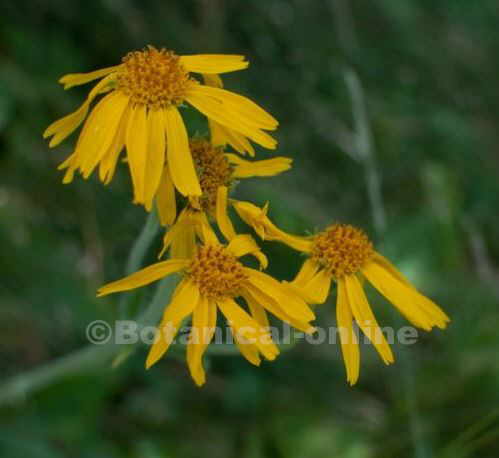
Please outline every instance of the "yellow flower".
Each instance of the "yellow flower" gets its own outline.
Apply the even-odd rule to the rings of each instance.
[[[444,329],[450,319],[437,305],[416,290],[402,274],[387,259],[377,252],[364,232],[350,225],[333,224],[324,231],[309,237],[300,237],[287,234],[275,226],[266,215],[266,209],[261,209],[245,201],[232,204],[238,213],[263,239],[280,241],[297,250],[306,253],[308,257],[296,277],[289,286],[309,303],[321,304],[325,302],[329,294],[331,282],[335,281],[338,285],[336,310],[337,322],[348,381],[352,385],[358,380],[360,360],[357,338],[353,326],[353,320],[372,342],[385,363],[390,365],[394,360],[392,352],[382,333],[366,298],[361,281],[366,279],[389,301],[393,304],[406,319],[419,328],[429,331],[434,327]]]
[[[170,257],[175,258],[191,258],[195,253],[198,241],[205,243],[210,240],[212,231],[207,215],[204,211],[188,205],[184,208],[175,222],[167,231],[163,239],[163,247],[158,257],[162,257],[165,252],[170,249]],[[219,186],[216,190],[215,219],[220,231],[228,242],[236,237],[236,232],[227,214],[227,199],[228,189],[224,186]],[[265,269],[269,263],[266,257],[255,243],[254,250],[250,252],[259,262],[261,268]]]
[[[241,55],[200,55],[180,56],[164,49],[159,50],[151,46],[144,50],[129,53],[119,65],[88,73],[65,75],[60,81],[66,89],[101,78],[100,82],[91,90],[86,100],[78,110],[50,125],[44,133],[44,137],[52,137],[50,147],[56,146],[74,131],[86,118],[92,102],[98,95],[107,93],[91,111],[84,125],[74,151],[59,168],[67,169],[64,183],[71,182],[77,169],[87,178],[99,164],[99,178],[106,184],[112,179],[120,153],[125,146],[134,190],[134,202],[144,204],[149,210],[160,182],[166,155],[172,182],[182,195],[200,196],[201,190],[189,150],[187,131],[178,108],[186,101],[210,119],[267,148],[275,148],[276,141],[264,131],[277,129],[277,121],[256,104],[244,97],[223,89],[202,84],[191,76],[191,72],[213,75],[244,69],[249,65]]]
[[[190,149],[194,162],[201,189],[201,195],[189,198],[191,207],[205,211],[210,215],[214,215],[216,205],[218,188],[222,186],[231,187],[237,180],[252,177],[267,177],[274,176],[291,168],[292,159],[285,157],[276,157],[271,159],[256,161],[247,161],[234,154],[225,152],[223,148],[214,146],[210,141],[200,138],[192,138],[189,143]],[[165,166],[157,193],[157,205],[161,223],[165,225],[171,225],[175,220],[177,211],[176,204],[175,188],[169,172],[169,167]]]
[[[238,259],[257,250],[256,244],[250,235],[239,235],[232,237],[227,245],[220,244],[213,233],[209,231],[204,234],[205,242],[197,247],[195,254],[191,258],[181,259],[175,258],[154,264],[127,277],[104,286],[98,290],[98,296],[129,290],[145,285],[177,272],[181,273],[182,279],[175,291],[169,304],[165,309],[156,339],[149,352],[146,363],[147,368],[156,363],[167,351],[183,321],[192,315],[192,324],[187,351],[187,362],[192,377],[198,386],[205,384],[205,374],[202,362],[202,357],[215,332],[218,310],[227,319],[241,353],[250,363],[260,365],[260,355],[269,360],[275,359],[279,352],[269,333],[267,311],[305,332],[314,331],[309,322],[315,318],[313,313],[301,298],[293,294],[279,282],[262,272],[244,266]],[[249,308],[250,314],[235,301],[239,297],[243,298]]]

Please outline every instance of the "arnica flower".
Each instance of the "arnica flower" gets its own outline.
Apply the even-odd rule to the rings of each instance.
[[[220,186],[232,187],[238,180],[253,177],[267,177],[274,176],[290,169],[292,164],[292,158],[280,157],[257,161],[247,161],[234,154],[226,152],[222,146],[214,146],[212,142],[202,138],[191,138],[189,144],[190,149],[201,188],[201,195],[189,198],[191,207],[199,209],[210,215],[214,215],[217,198],[217,191]],[[161,223],[165,225],[172,225],[177,214],[175,188],[169,172],[169,167],[165,166],[157,194],[157,205]]]
[[[166,251],[170,249],[170,257],[175,258],[189,258],[195,254],[198,241],[206,243],[207,237],[212,231],[207,214],[198,208],[194,208],[188,205],[182,211],[176,221],[165,234],[163,241],[163,247],[159,255],[160,259]],[[237,234],[227,213],[228,188],[224,186],[219,186],[216,190],[216,200],[215,221],[220,231],[227,241],[235,238]],[[268,260],[257,244],[254,244],[254,250],[248,253],[255,257],[259,261],[261,269],[266,269],[268,265]]]
[[[272,340],[268,327],[267,311],[305,332],[314,332],[310,322],[315,315],[301,298],[292,294],[281,283],[264,273],[244,266],[239,258],[256,251],[256,244],[250,235],[235,235],[226,246],[218,242],[213,232],[206,232],[205,242],[197,247],[196,252],[190,259],[172,259],[154,264],[127,277],[104,286],[98,292],[99,296],[140,287],[175,273],[181,273],[182,279],[172,296],[171,302],[166,308],[155,341],[149,352],[146,363],[147,369],[156,363],[167,351],[183,321],[192,315],[192,325],[187,348],[187,362],[192,377],[198,386],[205,384],[205,373],[202,362],[203,355],[215,332],[218,310],[227,319],[238,347],[245,358],[251,363],[258,366],[261,362],[260,355],[269,360],[274,360],[280,351]],[[241,297],[247,303],[250,314],[235,300]]]
[[[243,56],[235,55],[201,55],[179,56],[170,51],[150,46],[142,51],[131,52],[124,57],[121,64],[88,73],[66,75],[59,80],[66,89],[101,78],[100,82],[91,90],[86,100],[78,110],[50,125],[44,133],[44,137],[51,137],[50,147],[56,146],[74,131],[86,118],[92,102],[98,95],[107,93],[91,111],[79,137],[75,150],[59,168],[67,170],[64,179],[65,183],[71,182],[77,169],[87,178],[99,164],[99,178],[106,184],[112,179],[120,153],[125,146],[134,190],[134,202],[143,204],[150,209],[160,181],[165,160],[168,164],[172,181],[182,195],[201,196],[201,190],[189,150],[187,131],[179,111],[181,105],[186,101],[210,119],[267,148],[275,149],[276,141],[264,130],[275,130],[278,124],[274,118],[253,102],[242,96],[223,89],[202,84],[192,76],[191,72],[212,75],[245,69],[248,65]]]
[[[332,280],[337,283],[337,294],[336,315],[348,383],[354,385],[358,379],[360,360],[357,336],[353,327],[354,320],[364,334],[369,338],[385,363],[390,365],[394,360],[393,354],[380,329],[365,295],[362,280],[366,279],[414,325],[429,332],[434,326],[445,330],[449,318],[437,305],[416,290],[402,274],[387,259],[377,252],[364,232],[350,225],[340,224],[333,224],[321,232],[309,237],[300,237],[287,234],[272,223],[266,214],[266,209],[260,209],[252,204],[245,202],[233,204],[239,214],[263,239],[280,241],[297,250],[307,254],[308,258],[294,280],[288,285],[301,295],[308,303],[323,304],[328,297]]]

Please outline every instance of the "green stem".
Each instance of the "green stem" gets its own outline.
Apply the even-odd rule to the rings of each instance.
[[[139,235],[136,239],[133,245],[128,258],[125,269],[125,274],[128,275],[138,270],[141,266],[143,260],[151,244],[158,232],[159,228],[159,223],[155,208],[148,214],[147,219]],[[119,302],[119,318],[124,319],[129,316],[129,308],[134,296],[133,292],[128,294],[123,295]]]
[[[36,391],[45,387],[68,375],[85,372],[103,366],[118,354],[124,352],[129,352],[132,345],[117,345],[111,335],[111,340],[102,345],[91,344],[81,349],[53,361],[43,366],[13,377],[0,386],[0,405],[21,401],[25,399]],[[137,331],[157,323],[176,283],[176,279],[172,277],[167,277],[159,283],[153,298],[146,309],[137,320]],[[133,347],[141,342],[139,340]]]
[[[21,401],[25,399],[36,391],[45,387],[68,375],[85,372],[103,366],[117,355],[130,350],[131,345],[117,345],[112,337],[107,343],[100,345],[91,344],[81,349],[50,362],[43,366],[10,378],[0,386],[0,405]],[[176,283],[176,278],[168,277],[160,282],[152,299],[144,311],[137,319],[138,332],[145,327],[153,325],[157,323]],[[156,216],[152,211],[145,224],[130,253],[126,266],[127,273],[138,269],[158,230],[159,226]],[[126,309],[129,303],[127,298],[120,300],[120,308]]]

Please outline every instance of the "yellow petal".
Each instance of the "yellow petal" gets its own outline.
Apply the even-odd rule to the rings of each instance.
[[[228,189],[224,186],[220,186],[217,193],[216,212],[216,216],[217,224],[220,230],[224,236],[228,241],[232,240],[236,235],[236,233],[227,213],[227,201]]]
[[[234,331],[233,335],[234,341],[240,352],[247,361],[256,366],[260,366],[261,360],[259,353],[258,347],[256,345],[249,343],[239,336]]]
[[[127,105],[121,119],[114,138],[107,152],[102,157],[99,167],[99,177],[102,182],[107,185],[113,178],[119,156],[125,144],[126,130],[128,125],[128,121],[130,113],[130,105]]]
[[[310,303],[317,304],[323,304],[327,299],[329,295],[331,283],[332,279],[330,274],[326,270],[322,269],[311,279],[301,287],[304,289],[306,297],[311,299]]]
[[[144,203],[145,177],[145,173],[147,160],[148,140],[148,128],[146,110],[145,105],[135,105],[131,112],[126,134],[126,140],[127,156],[134,189],[134,202],[139,203]]]
[[[202,76],[205,84],[209,86],[221,88],[223,87],[223,83],[222,80],[218,74],[203,74]]]
[[[192,72],[210,74],[216,74],[230,72],[244,69],[248,67],[249,63],[244,61],[245,57],[241,55],[205,54],[199,55],[188,55],[180,56],[180,62],[188,72]]]
[[[344,280],[340,279],[338,282],[338,289],[336,310],[337,322],[343,357],[347,376],[347,380],[350,385],[354,385],[357,381],[359,376],[360,360],[360,355],[357,336],[353,328],[353,317],[349,303]]]
[[[287,233],[278,228],[267,216],[267,208],[261,209],[253,204],[248,202],[236,201],[231,201],[234,208],[243,221],[250,225],[263,240],[275,240],[285,244],[298,251],[309,253],[312,246],[312,242],[309,237],[305,237],[295,236]]]
[[[204,369],[202,363],[202,357],[213,336],[215,331],[217,312],[216,306],[213,302],[209,302],[206,298],[201,297],[197,306],[193,311],[192,324],[191,333],[187,348],[187,354],[186,354],[188,366],[192,377],[197,385],[200,386],[204,384],[206,379]]]
[[[277,157],[272,159],[257,161],[247,161],[234,154],[226,153],[225,157],[230,161],[228,162],[235,165],[232,176],[235,178],[264,177],[274,176],[291,168],[292,160],[291,158],[281,157]]]
[[[148,284],[188,267],[190,261],[184,260],[173,259],[166,261],[156,263],[132,274],[122,279],[112,282],[101,287],[98,291],[97,295],[98,297],[117,292],[134,289]]]
[[[176,217],[176,205],[175,190],[167,164],[163,169],[163,172],[156,196],[156,200],[160,223],[164,226],[172,225]]]
[[[119,66],[114,66],[105,68],[91,72],[86,73],[82,73],[68,74],[64,76],[59,79],[59,83],[63,84],[65,90],[69,89],[69,88],[87,83],[96,79],[101,78],[120,69],[122,65],[117,65]]]
[[[277,347],[272,340],[269,333],[256,321],[247,314],[237,303],[230,299],[225,299],[216,303],[228,321],[233,330],[233,334],[241,341],[243,340],[251,345],[255,345],[265,358],[271,360],[275,359],[279,352]]]
[[[120,93],[115,91],[102,99],[94,109],[86,124],[76,148],[75,153],[78,157],[79,167],[85,179],[88,178],[110,147],[119,128],[122,117],[128,105],[129,101],[127,97]],[[96,111],[95,117],[91,115]]]
[[[247,303],[252,317],[264,328],[268,328],[270,325],[265,308],[253,298],[250,294],[245,294],[244,298]]]
[[[240,234],[242,235],[237,235],[232,239],[227,247],[228,250],[237,257],[241,257],[247,254],[251,254],[259,260],[261,269],[266,269],[268,265],[268,260],[264,253],[260,249],[253,238],[247,234]]]
[[[307,322],[315,319],[315,315],[308,305],[304,301],[303,299],[293,293],[279,282],[272,277],[262,272],[260,272],[250,268],[244,268],[244,271],[249,278],[248,283],[250,284],[275,300],[275,301],[289,316],[298,320]]]
[[[112,75],[101,80],[90,92],[85,102],[81,105],[79,109],[72,113],[54,122],[44,131],[43,136],[45,138],[52,136],[54,136],[49,143],[49,147],[54,147],[61,143],[68,136],[82,123],[86,116],[91,103],[97,95],[110,91],[112,88],[109,84],[112,80]]]
[[[202,194],[198,179],[189,147],[187,132],[183,121],[177,108],[171,107],[164,111],[165,122],[167,137],[167,151],[168,163],[172,180],[179,192],[186,196],[199,196]]]
[[[263,308],[282,321],[303,332],[310,334],[315,331],[314,327],[309,323],[310,320],[305,321],[296,319],[287,314],[284,308],[285,304],[282,306],[263,291],[255,287],[251,283],[244,285],[241,293],[249,306],[253,316],[260,324],[264,323],[263,319],[256,315],[253,311],[255,307]]]
[[[196,233],[200,230],[197,226],[201,223],[197,217],[197,212],[192,211],[188,208],[184,208],[175,223],[170,229],[166,231],[163,240],[163,247],[159,255],[160,258],[171,247],[171,251],[170,256],[175,259],[191,259],[196,252]]]
[[[164,119],[162,110],[149,110],[147,118],[148,141],[147,144],[147,160],[145,170],[144,200],[146,209],[150,211],[153,199],[159,186],[165,162],[165,140]]]
[[[362,273],[373,285],[379,292],[383,295],[414,325],[426,330],[430,330],[434,326],[444,329],[450,320],[448,316],[435,304],[417,291],[414,287],[408,285],[407,280],[400,275],[402,274],[395,275],[393,272],[394,267],[388,269],[385,264],[380,264],[376,260],[368,264],[362,269]]]
[[[200,297],[198,288],[189,281],[184,281],[179,284],[170,303],[166,308],[153,345],[151,347],[146,362],[146,368],[148,369],[159,360],[168,349],[174,338],[182,321],[189,316],[198,305]]]
[[[193,215],[196,221],[194,225],[197,235],[201,241],[205,244],[211,244],[216,245],[220,243],[213,229],[208,220],[206,213],[202,211],[193,211]]]
[[[208,97],[221,101],[226,108],[246,123],[265,130],[275,130],[279,124],[277,120],[254,102],[245,97],[230,91],[221,88],[217,88],[203,85],[198,85],[195,90],[196,94]]]
[[[354,275],[346,275],[344,279],[345,286],[349,304],[351,308],[354,317],[359,326],[375,347],[385,364],[391,364],[394,360],[393,354],[373,314],[358,278]]]
[[[307,258],[303,264],[293,282],[294,283],[299,286],[303,286],[309,282],[316,274],[320,268],[320,267],[316,262],[309,258]]]
[[[72,182],[73,181],[75,169],[77,168],[76,159],[76,155],[73,153],[62,163],[58,166],[58,170],[62,170],[67,169],[65,175],[63,179],[63,184],[67,184]]]
[[[224,146],[228,144],[241,154],[248,154],[253,158],[255,155],[255,151],[251,143],[247,140],[245,136],[222,125],[214,121],[209,120],[212,144],[215,146]]]
[[[376,251],[373,258],[375,262],[389,272],[401,282],[412,288],[415,288],[404,275],[385,257]]]
[[[256,127],[254,123],[250,122],[246,119],[241,120],[241,117],[237,115],[218,100],[208,97],[203,94],[199,94],[195,88],[186,95],[186,101],[192,105],[206,116],[222,125],[234,130],[249,138],[264,147],[270,149],[275,149],[277,142],[272,137]],[[198,87],[199,85],[194,86]]]

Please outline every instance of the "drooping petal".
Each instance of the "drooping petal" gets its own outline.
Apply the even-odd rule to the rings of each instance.
[[[255,155],[255,150],[245,136],[222,125],[214,121],[209,120],[210,131],[212,144],[215,146],[224,146],[228,144],[234,148],[239,154],[248,154],[253,158]]]
[[[186,55],[180,56],[180,62],[188,72],[211,74],[217,74],[241,70],[248,68],[249,62],[244,61],[245,57],[241,55],[205,54],[199,55]]]
[[[160,223],[164,226],[172,225],[175,220],[177,211],[176,206],[175,189],[169,171],[169,167],[165,165],[156,195],[156,199]]]
[[[247,161],[234,154],[226,153],[225,157],[230,161],[228,162],[235,165],[232,176],[236,178],[265,177],[274,176],[283,172],[291,168],[292,160],[291,158],[283,157],[278,157],[270,159],[257,161]]]
[[[311,259],[307,258],[300,269],[293,282],[300,286],[307,284],[316,274],[320,268],[319,264]]]
[[[272,277],[262,272],[257,271],[253,269],[244,267],[244,271],[248,278],[248,283],[273,298],[288,315],[300,321],[308,322],[315,319],[315,315],[305,301],[297,295],[294,294],[279,282]]]
[[[63,170],[67,169],[63,179],[63,184],[68,184],[72,182],[74,177],[74,173],[76,169],[78,166],[76,162],[76,154],[74,153],[68,157],[58,166],[58,170]]]
[[[450,320],[448,316],[435,304],[430,300],[418,292],[413,286],[408,284],[406,279],[399,274],[395,275],[393,271],[394,267],[388,269],[385,264],[380,263],[375,259],[373,262],[369,263],[362,269],[362,273],[373,285],[380,293],[384,296],[414,325],[426,330],[430,330],[434,326],[444,329]]]
[[[146,368],[148,369],[160,359],[168,349],[179,329],[181,322],[192,313],[194,309],[198,306],[200,298],[199,290],[192,282],[185,280],[180,283],[175,292],[169,305],[166,306],[161,323],[158,328],[154,344],[151,347],[146,362]]]
[[[251,235],[245,234],[241,234],[235,236],[230,242],[226,249],[237,257],[241,257],[247,254],[251,254],[257,258],[260,263],[260,267],[263,269],[267,268],[268,264],[268,259],[257,244]]]
[[[306,296],[312,299],[311,303],[318,304],[323,304],[327,299],[329,295],[332,279],[330,274],[325,270],[321,269],[318,273],[311,278],[307,283],[303,285],[303,289],[305,290]]]
[[[269,312],[280,320],[299,330],[311,335],[316,330],[309,322],[310,320],[305,321],[296,319],[288,314],[286,311],[286,304],[280,304],[272,297],[266,294],[265,292],[249,283],[244,285],[241,294],[248,304],[251,311],[257,306]],[[253,317],[260,323],[263,324],[263,320],[261,320],[252,312]]]
[[[111,181],[114,175],[119,156],[125,144],[126,132],[130,111],[130,103],[125,109],[121,119],[114,138],[107,152],[103,156],[99,165],[99,179],[106,185]]]
[[[206,379],[205,372],[202,363],[202,357],[214,334],[215,330],[217,314],[216,304],[201,296],[197,307],[193,310],[192,325],[190,339],[187,348],[187,361],[191,375],[197,385],[200,386],[204,384]]]
[[[225,299],[216,303],[228,321],[233,331],[233,334],[239,339],[240,343],[248,342],[251,345],[255,345],[266,359],[273,360],[279,354],[279,350],[272,340],[269,332],[265,329],[256,321],[245,312],[237,303],[230,299]]]
[[[84,103],[74,112],[54,122],[44,131],[43,136],[45,138],[53,136],[49,144],[51,148],[56,146],[62,142],[66,138],[81,124],[87,115],[91,103],[97,95],[110,91],[112,88],[109,84],[113,79],[113,75],[110,75],[98,83],[90,92]]]
[[[266,130],[275,130],[279,124],[277,120],[258,105],[245,97],[230,91],[221,88],[217,88],[203,85],[198,85],[195,90],[196,94],[203,95],[221,101],[225,107],[242,120],[250,125]]]
[[[107,284],[99,288],[97,295],[98,297],[117,292],[125,291],[137,288],[148,284],[179,271],[187,267],[190,261],[186,260],[172,259],[170,260],[156,263],[119,280]]]
[[[350,307],[353,315],[360,328],[373,344],[384,362],[388,365],[394,361],[393,354],[373,314],[362,287],[358,279],[355,275],[348,275],[344,277],[345,287]]]
[[[189,147],[187,132],[183,121],[177,108],[171,107],[164,111],[165,122],[167,137],[167,151],[168,163],[173,183],[180,193],[186,196],[199,196],[202,194],[191,153]]]
[[[353,318],[351,310],[344,280],[340,279],[338,282],[338,291],[336,308],[337,324],[341,345],[342,352],[347,376],[347,380],[350,385],[354,385],[357,381],[359,376],[360,360],[360,353],[358,343],[357,335],[353,327]]]
[[[186,96],[186,101],[188,102],[209,118],[223,125],[240,133],[266,148],[271,149],[275,149],[277,142],[269,135],[262,131],[260,127],[255,127],[255,123],[251,122],[247,119],[237,115],[231,110],[218,100],[198,93],[196,89],[191,90]],[[194,85],[195,88],[201,85]]]
[[[146,208],[149,212],[152,207],[152,202],[160,183],[164,167],[165,159],[165,127],[163,111],[159,109],[157,110],[149,110],[147,117],[147,129],[148,133],[147,152],[147,160],[145,168],[144,200]]]
[[[234,208],[243,221],[250,225],[263,240],[272,240],[279,241],[298,251],[309,253],[312,246],[312,242],[309,237],[294,236],[283,231],[276,226],[267,216],[268,205],[262,209],[249,202],[235,201],[231,201]]]
[[[260,366],[261,360],[259,350],[257,346],[253,344],[246,341],[243,337],[239,336],[235,333],[233,335],[234,341],[240,352],[247,361],[256,366]]]
[[[220,230],[224,236],[228,241],[232,240],[236,235],[236,233],[231,221],[227,213],[227,201],[228,189],[224,186],[220,186],[217,191],[216,214],[216,218],[217,224]]]
[[[137,105],[132,108],[129,120],[126,135],[126,140],[127,156],[134,189],[134,202],[139,203],[144,203],[145,179],[145,174],[147,161],[148,139],[148,129],[146,109],[146,105]]]
[[[122,65],[118,65],[109,67],[86,73],[79,73],[69,74],[65,75],[59,79],[59,83],[64,85],[64,89],[66,90],[74,86],[82,85],[99,78],[101,78],[120,69]]]
[[[113,92],[102,99],[92,112],[86,123],[75,150],[79,167],[84,178],[88,178],[108,150],[112,143],[118,130],[123,115],[129,103],[128,97],[118,92]]]

